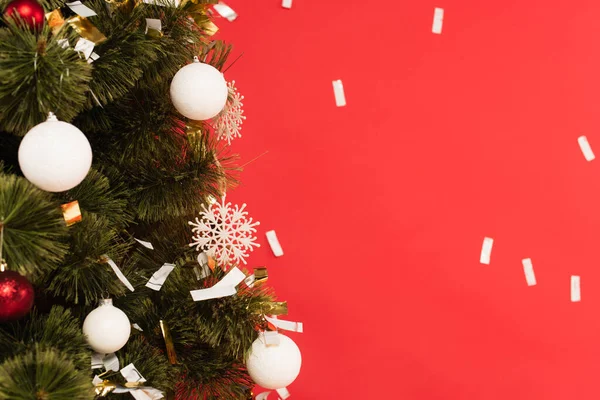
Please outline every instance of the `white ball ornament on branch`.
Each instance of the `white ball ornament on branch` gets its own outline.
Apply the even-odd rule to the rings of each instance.
[[[222,73],[211,65],[199,62],[198,57],[194,57],[194,62],[180,69],[175,75],[171,83],[170,90],[171,98],[175,107],[182,115],[193,120],[207,120],[214,117],[219,114],[226,104],[229,91],[225,80]]]
[[[128,341],[131,331],[131,324],[126,314],[118,308],[113,306],[112,299],[102,299],[99,306],[88,314],[83,324],[83,333],[86,335],[88,343],[93,350],[99,353],[106,354],[115,352],[121,349]]]
[[[89,142],[84,134],[74,125],[58,120],[53,113],[49,113],[48,119],[29,130],[21,142],[18,152],[19,165],[26,178],[37,187],[48,192],[62,192],[73,188],[83,181],[87,175],[92,163],[92,150]]]
[[[300,350],[293,340],[283,334],[278,334],[279,340],[279,344],[268,344],[262,333],[253,343],[249,354],[246,361],[247,370],[250,376],[256,384],[266,389],[281,389],[290,385],[298,376],[301,368],[302,360]]]

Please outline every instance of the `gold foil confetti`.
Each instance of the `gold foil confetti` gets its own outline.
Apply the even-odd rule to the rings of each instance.
[[[205,22],[207,23],[202,24],[202,29],[207,35],[211,36],[215,34],[220,29],[211,21]]]
[[[82,217],[78,201],[76,200],[62,205],[61,204],[62,213],[63,211],[63,216],[67,225],[67,226],[71,226],[81,221]]]
[[[287,302],[263,302],[258,305],[257,312],[258,313],[266,315],[288,315],[288,307]]]
[[[106,36],[97,29],[87,18],[79,16],[75,16],[70,18],[66,21],[72,28],[76,30],[79,35],[85,39],[93,42],[97,45],[107,40]]]
[[[254,285],[259,285],[265,283],[268,279],[268,272],[266,267],[256,267],[253,274],[249,276],[244,280],[245,284],[249,287],[254,287]]]
[[[172,365],[177,364],[177,358],[175,349],[170,330],[166,322],[162,320],[159,321],[161,330],[166,346],[167,354],[169,361]]]

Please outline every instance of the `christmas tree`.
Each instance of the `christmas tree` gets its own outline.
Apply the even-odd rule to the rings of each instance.
[[[232,82],[225,82],[231,45],[214,39],[213,0],[87,0],[83,3],[60,0],[4,0],[0,44],[0,271],[0,399],[90,399],[97,398],[250,399],[253,385],[248,358],[259,343],[285,346],[298,361],[284,378],[263,370],[252,375],[264,388],[281,389],[298,375],[300,356],[294,343],[274,332],[278,315],[287,313],[287,304],[275,301],[274,294],[264,283],[267,269],[245,270],[245,260],[254,245],[255,224],[244,209],[225,202],[225,192],[236,184],[236,158],[228,153],[227,144],[240,133],[242,99]],[[270,361],[257,362],[258,370]]]

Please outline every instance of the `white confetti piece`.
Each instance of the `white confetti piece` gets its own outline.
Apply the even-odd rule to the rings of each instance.
[[[162,24],[160,19],[158,19],[146,18],[146,26],[145,33],[147,34],[149,29],[151,29],[155,30],[159,32],[162,32]]]
[[[128,381],[126,382],[146,382],[146,380],[136,368],[133,363],[130,363],[130,364],[126,366],[120,370],[121,375]]]
[[[204,300],[220,298],[234,295],[238,292],[234,286],[211,287],[212,288],[202,289],[191,291],[190,292],[194,301],[204,301]]]
[[[235,20],[238,16],[236,12],[230,7],[226,4],[222,2],[217,3],[219,4],[214,4],[213,7],[221,16],[225,18],[229,21],[231,22]]]
[[[278,257],[282,256],[284,254],[280,244],[277,237],[275,230],[271,230],[265,233],[269,244],[275,256]]]
[[[118,386],[113,393],[129,393],[137,400],[158,400],[164,398],[164,393],[157,389],[150,387],[126,388]],[[133,363],[128,365],[119,371],[127,381],[128,383],[141,382],[146,382],[145,378],[141,374],[135,367]]]
[[[100,384],[104,381],[97,375],[95,375],[93,379],[92,384],[95,386]]]
[[[115,273],[119,279],[129,290],[133,292],[134,290],[133,286],[131,284],[112,259],[106,255],[101,256],[104,257]]]
[[[281,389],[276,389],[276,391],[281,399],[284,400],[288,399],[291,396],[287,388],[279,388]]]
[[[95,44],[91,41],[83,38],[79,38],[79,39],[75,45],[74,50],[78,52],[83,54],[85,59],[87,60],[92,55]]]
[[[105,369],[107,371],[111,370],[116,372],[119,371],[119,360],[115,353],[110,353],[105,356],[102,361]]]
[[[209,266],[209,255],[205,252],[203,252],[198,255],[197,260],[199,264],[199,267],[195,267],[194,270],[197,280],[200,280],[207,277],[211,275],[211,270]]]
[[[490,264],[490,260],[492,248],[494,240],[492,238],[486,237],[484,238],[480,257],[480,263],[489,265]]]
[[[87,60],[88,63],[90,64],[97,60],[100,56],[97,53],[93,52],[92,52]]]
[[[160,269],[155,272],[145,286],[153,290],[158,291],[162,288],[162,286],[171,272],[174,270],[175,266],[174,264],[165,263]]]
[[[80,1],[74,1],[76,2],[66,3],[66,4],[72,11],[79,15],[79,16],[88,18],[89,17],[95,16],[97,15],[95,11],[90,8],[86,6]]]
[[[595,156],[587,139],[586,136],[579,136],[578,141],[579,145],[583,153],[585,158],[587,161],[591,161],[595,159]]]
[[[270,391],[266,391],[268,392],[263,392],[259,394],[255,397],[255,400],[267,400],[269,395],[272,392]]]
[[[66,49],[70,46],[68,39],[59,39],[58,41],[57,39],[57,43],[61,48]]]
[[[341,80],[335,80],[333,81],[332,82],[333,86],[336,105],[337,107],[341,107],[346,105],[346,101],[345,96],[343,85]]]
[[[97,105],[101,107],[102,109],[103,107],[99,100],[93,91],[90,89],[89,91],[93,97]]]
[[[135,323],[131,325],[136,329],[143,332],[143,330],[137,323]]]
[[[256,279],[254,274],[252,274],[244,279],[244,283],[249,287],[252,288]]]
[[[194,301],[201,301],[211,299],[224,297],[233,295],[237,293],[236,286],[240,284],[246,277],[243,272],[236,267],[235,267],[216,284],[211,288],[189,291]]]
[[[292,5],[292,0],[282,0],[282,7],[284,8],[291,9]]]
[[[280,338],[278,332],[274,331],[265,331],[263,334],[265,344],[268,345],[279,345],[280,343]]]
[[[244,273],[236,267],[233,267],[230,272],[226,275],[216,284],[212,287],[217,287],[236,286],[240,284],[246,277]]]
[[[303,322],[296,322],[284,320],[280,320],[276,317],[271,317],[265,316],[265,319],[278,328],[284,330],[296,332],[303,333]]]
[[[152,243],[135,238],[135,240],[143,246],[149,249],[154,250]]]
[[[104,364],[103,363],[104,354],[94,352],[91,356],[91,369],[97,369],[102,368]]]
[[[522,259],[522,263],[526,280],[528,286],[533,286],[537,284],[536,279],[533,268],[532,262],[530,258]]]
[[[571,276],[571,301],[574,302],[579,302],[581,301],[580,280],[580,276]]]
[[[434,12],[432,29],[432,32],[436,34],[440,34],[442,33],[442,29],[444,13],[444,9],[435,7]]]

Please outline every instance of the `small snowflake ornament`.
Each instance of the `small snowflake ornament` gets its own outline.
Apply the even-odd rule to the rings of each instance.
[[[260,224],[247,217],[248,213],[244,210],[247,204],[243,204],[241,208],[236,205],[232,208],[231,203],[225,203],[225,195],[220,202],[217,202],[208,207],[204,205],[199,218],[188,222],[193,228],[194,236],[189,247],[195,247],[199,251],[205,251],[216,259],[219,265],[224,266],[232,264],[244,263],[249,251],[253,251],[253,246],[260,247],[255,236],[256,231],[254,227]]]
[[[246,117],[242,115],[243,111],[242,107],[243,105],[242,101],[245,97],[240,95],[235,86],[235,81],[233,81],[228,83],[228,87],[229,93],[227,102],[221,113],[217,116],[215,124],[215,132],[216,130],[218,140],[226,139],[229,145],[233,139],[240,136],[241,126]]]

